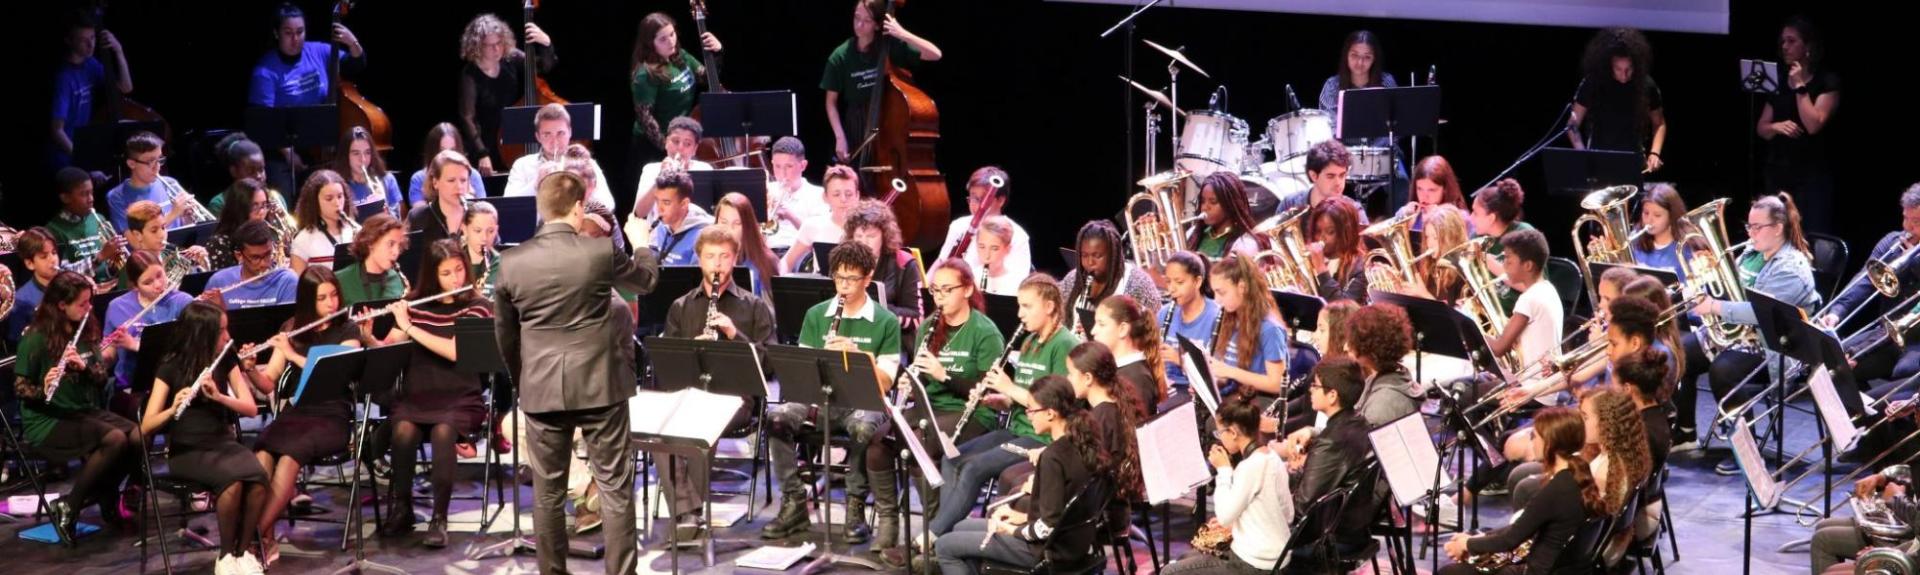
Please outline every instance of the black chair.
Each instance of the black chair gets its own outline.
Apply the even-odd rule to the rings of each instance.
[[[1812,262],[1816,292],[1822,295],[1825,301],[1830,301],[1837,296],[1838,283],[1843,279],[1850,252],[1848,245],[1844,240],[1832,235],[1808,231],[1806,235],[1812,253],[1808,255]]]
[[[1568,257],[1549,257],[1545,271],[1545,279],[1553,285],[1560,297],[1565,317],[1574,317],[1580,306],[1586,285],[1584,274],[1578,264]],[[1567,322],[1570,326],[1579,324]]]
[[[1664,500],[1664,484],[1669,476],[1667,470],[1663,469],[1652,477],[1642,493],[1639,507],[1643,509],[1648,505],[1661,504],[1659,519],[1656,523],[1655,531],[1646,538],[1633,540],[1627,549],[1626,558],[1634,560],[1637,571],[1644,573],[1648,561],[1652,564],[1654,572],[1663,575],[1665,571],[1665,560],[1660,548],[1660,539],[1663,534],[1667,536],[1674,552],[1674,561],[1678,561],[1677,537],[1672,526],[1670,508]],[[1633,524],[1637,524],[1638,520],[1636,515]]]
[[[1295,515],[1295,520],[1289,531],[1294,534],[1282,556],[1298,558],[1296,552],[1312,549],[1314,557],[1322,561],[1317,571],[1299,561],[1278,561],[1270,572],[1275,575],[1291,572],[1340,573],[1350,572],[1362,562],[1373,561],[1373,572],[1380,573],[1377,562],[1380,545],[1377,539],[1369,539],[1365,545],[1348,553],[1338,553],[1333,533],[1344,512],[1357,497],[1369,498],[1379,477],[1378,462],[1370,459],[1363,467],[1351,471],[1336,489],[1318,497]],[[1319,537],[1301,537],[1309,533],[1319,534]]]
[[[1614,522],[1614,516],[1601,516],[1590,518],[1583,524],[1557,558],[1551,572],[1558,572],[1571,569],[1583,562],[1590,566],[1599,562],[1600,551]]]
[[[1042,545],[1042,556],[1037,564],[1030,567],[1012,566],[983,561],[980,570],[981,575],[1036,575],[1041,574],[1070,575],[1100,573],[1106,564],[1105,552],[1099,541],[1099,533],[1105,529],[1105,510],[1112,493],[1112,483],[1106,477],[1092,479],[1083,490],[1068,500],[1060,525],[1049,534]],[[1056,561],[1052,554],[1058,540],[1065,534],[1087,532],[1094,532],[1093,542],[1078,561]]]

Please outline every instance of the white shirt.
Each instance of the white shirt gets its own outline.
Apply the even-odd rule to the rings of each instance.
[[[760,214],[762,222],[773,221],[777,216],[774,211],[773,206],[784,206],[803,223],[813,218],[827,216],[830,210],[825,201],[823,188],[801,178],[798,189],[790,190],[784,184],[777,182],[769,182],[767,189],[768,195],[768,213]],[[767,237],[768,245],[774,249],[783,249],[791,246],[799,234],[799,226],[783,221],[778,232]]]
[[[976,267],[975,272],[984,282],[984,290],[990,294],[1009,296],[1016,296],[1020,285],[1029,274],[1016,273],[1010,266],[1003,265],[1000,273],[994,276],[983,266]]]
[[[636,192],[635,200],[635,206],[641,205],[642,199],[648,197],[654,189],[654,185],[660,174],[661,162],[653,162],[643,166]],[[687,166],[687,170],[709,170],[713,169],[709,163],[697,160],[689,160]]]
[[[536,194],[542,160],[538,153],[523,156],[513,162],[503,196],[531,196]],[[587,200],[603,204],[610,209],[615,206],[614,199],[606,177],[597,161],[593,159],[592,164],[595,186]]]
[[[1216,517],[1220,524],[1233,529],[1233,539],[1229,547],[1238,558],[1263,571],[1271,569],[1284,555],[1290,540],[1290,526],[1295,514],[1286,465],[1267,450],[1255,445],[1250,447],[1252,453],[1237,466],[1228,470],[1216,470],[1215,493]]]
[[[1017,223],[1012,223],[1013,236],[1003,263],[1004,273],[1023,279],[1032,273],[1030,240],[1027,232]],[[973,215],[960,217],[952,222],[939,253],[942,258],[953,257],[951,253],[959,240],[973,225]],[[984,269],[973,248],[969,247],[966,254],[962,254],[963,260],[976,270]],[[989,293],[1001,293],[994,291],[990,286]],[[977,236],[972,242],[978,244]],[[1010,218],[1006,221],[1012,222]]]
[[[1527,326],[1517,341],[1517,353],[1523,365],[1533,365],[1548,354],[1556,354],[1560,352],[1559,346],[1564,318],[1559,296],[1552,283],[1542,278],[1523,292],[1515,306],[1513,314],[1526,316],[1529,320]],[[1550,394],[1536,399],[1545,405],[1557,405],[1557,394]]]
[[[331,239],[322,230],[315,228],[302,229],[292,240],[290,246],[291,255],[303,259],[308,266],[318,266],[332,269],[337,244],[350,242],[359,226],[348,220],[340,237]],[[341,240],[336,243],[334,239]]]
[[[830,214],[824,213],[806,221],[796,235],[790,254],[799,251],[803,254],[810,251],[815,243],[839,243],[844,240],[844,227],[834,223]],[[817,260],[824,260],[828,254],[813,254]],[[782,273],[792,273],[796,269],[782,269]],[[797,267],[801,261],[796,259],[792,265]],[[786,262],[783,258],[781,267],[786,268]]]

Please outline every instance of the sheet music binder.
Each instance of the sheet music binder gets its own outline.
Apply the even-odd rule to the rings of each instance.
[[[1427,431],[1423,416],[1417,412],[1369,431],[1368,438],[1399,506],[1410,506],[1423,500],[1434,487],[1433,479],[1440,471],[1440,456]],[[1443,475],[1441,489],[1452,483],[1452,477]]]
[[[1135,431],[1148,504],[1160,504],[1182,496],[1210,480],[1210,466],[1205,459],[1200,442],[1200,433],[1193,402],[1183,402],[1140,425]]]

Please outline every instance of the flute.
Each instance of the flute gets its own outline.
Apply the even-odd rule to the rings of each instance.
[[[404,302],[405,307],[412,308],[435,300],[460,294],[474,289],[474,285],[468,284],[455,289],[424,297]],[[391,308],[384,307],[360,316],[353,317],[352,322],[357,323],[392,314]]]
[[[46,392],[45,397],[46,401],[51,402],[59,387],[66,373],[66,356],[75,352],[77,344],[91,315],[90,307],[76,325],[73,333],[60,355],[55,358],[55,363],[50,371],[52,375],[51,382],[46,384]]]
[[[284,334],[287,338],[292,338],[323,326],[342,315],[350,311],[350,308],[342,308],[288,332]],[[250,354],[255,356],[272,351],[272,347],[263,345],[256,349]]]
[[[244,279],[232,284],[219,288],[223,293],[251,283],[260,279],[282,268],[276,266],[250,277]]]
[[[212,359],[208,366],[192,381],[188,388],[194,392],[188,394],[178,403],[173,414],[173,419],[178,421],[184,414],[194,398],[198,395],[204,381],[210,378],[213,371],[227,351],[231,348],[233,342],[230,338]]]

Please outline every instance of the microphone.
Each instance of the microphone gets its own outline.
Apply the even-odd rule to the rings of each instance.
[[[1289,111],[1296,111],[1302,109],[1294,89],[1290,84],[1286,84],[1286,94],[1288,99]]]
[[[1208,109],[1215,111],[1220,111],[1221,90],[1217,88],[1211,95],[1209,100]]]
[[[1436,85],[1437,83],[1436,79],[1437,73],[1437,64],[1434,64],[1429,67],[1426,84],[1429,85]]]

